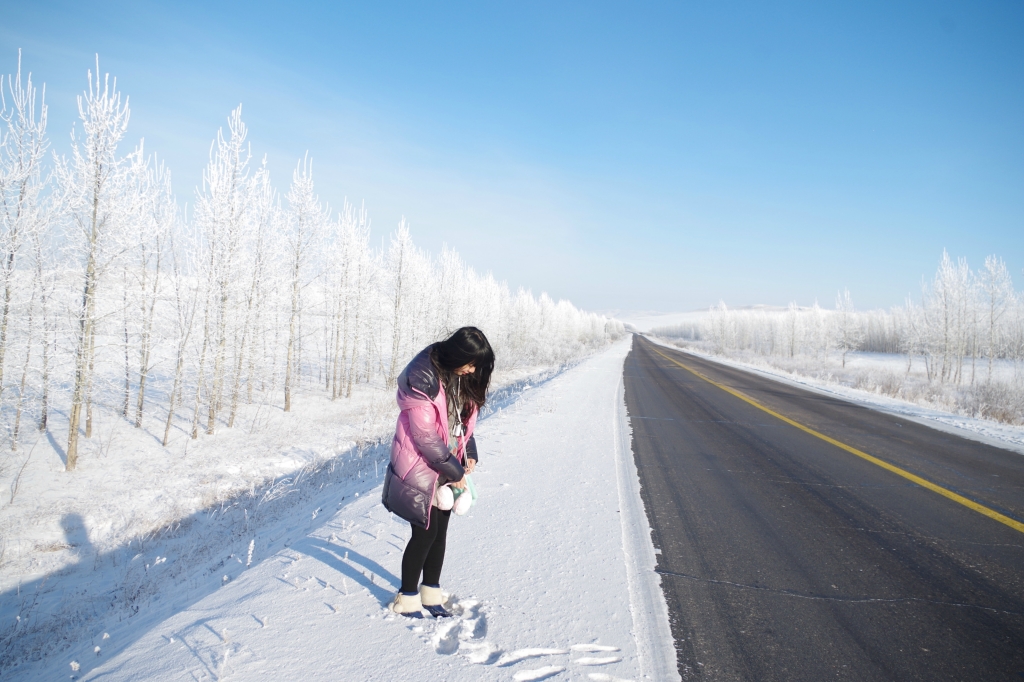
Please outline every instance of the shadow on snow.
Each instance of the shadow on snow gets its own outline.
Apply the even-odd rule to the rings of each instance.
[[[128,647],[169,616],[190,607],[245,572],[249,543],[254,542],[254,565],[287,547],[319,560],[364,587],[385,607],[401,581],[383,566],[352,550],[308,535],[334,517],[336,511],[378,485],[391,451],[389,437],[324,459],[177,520],[149,536],[135,538],[106,552],[97,552],[89,540],[82,517],[68,513],[61,521],[66,541],[58,549],[72,549],[78,562],[0,593],[0,674],[5,679],[34,678],[46,666],[78,660],[78,678]],[[529,389],[541,386],[579,361],[537,374],[492,392],[481,419],[513,405]],[[120,627],[115,641],[102,639],[104,628],[113,628],[117,622],[133,619],[132,627]],[[51,445],[65,459],[64,451],[47,431]],[[92,656],[92,646],[102,643],[102,658]]]

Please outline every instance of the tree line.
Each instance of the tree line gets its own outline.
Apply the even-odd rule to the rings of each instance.
[[[346,201],[334,211],[319,199],[309,155],[299,160],[283,197],[273,184],[266,159],[254,161],[240,105],[217,132],[189,214],[173,192],[170,171],[140,143],[124,149],[131,109],[112,78],[90,68],[67,156],[49,150],[45,94],[21,73],[20,52],[17,74],[0,80],[0,239],[3,299],[0,327],[0,411],[11,449],[18,449],[28,423],[45,432],[56,414],[66,423],[66,470],[76,468],[81,438],[91,439],[96,408],[114,410],[140,428],[145,418],[159,418],[165,447],[176,427],[193,438],[235,425],[241,403],[272,402],[291,412],[297,391],[314,392],[334,400],[350,398],[357,383],[392,388],[405,360],[419,348],[468,323],[484,329],[496,350],[499,369],[563,363],[622,334],[621,323],[521,289],[516,291],[467,265],[454,250],[445,248],[437,257],[415,246],[404,218],[385,247],[370,246],[370,218],[365,208]]]
[[[748,309],[731,311],[723,302],[709,309],[709,314],[696,322],[653,330],[657,335],[701,342],[717,353],[741,350],[764,356],[813,356],[823,358],[833,354],[845,365],[847,353],[854,350],[906,355],[908,373],[915,359],[923,363],[928,381],[960,386],[994,382],[993,363],[1000,359],[1013,361],[1013,382],[1024,383],[1024,292],[1015,291],[1010,272],[1001,257],[987,256],[981,271],[973,271],[964,258],[954,260],[944,250],[934,277],[925,283],[919,302],[908,298],[904,305],[887,310],[855,311],[848,289],[838,293],[834,309],[823,309],[816,303],[810,308],[792,304],[785,310]]]

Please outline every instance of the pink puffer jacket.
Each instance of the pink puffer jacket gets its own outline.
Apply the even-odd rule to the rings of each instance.
[[[438,481],[443,477],[442,483],[460,480],[464,475],[464,464],[466,457],[477,459],[474,435],[477,413],[475,407],[469,418],[465,435],[459,438],[453,453],[450,447],[445,389],[438,377],[429,356],[431,346],[427,347],[413,359],[399,377],[396,399],[400,410],[392,446],[390,464],[386,473],[381,501],[388,510],[416,525],[429,528],[429,513]]]

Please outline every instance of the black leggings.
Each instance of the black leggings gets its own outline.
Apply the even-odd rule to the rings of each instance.
[[[411,593],[418,591],[420,575],[422,571],[424,585],[439,585],[446,545],[446,536],[451,510],[443,511],[431,505],[430,512],[429,529],[424,529],[412,524],[412,536],[405,550],[402,563],[402,592]]]

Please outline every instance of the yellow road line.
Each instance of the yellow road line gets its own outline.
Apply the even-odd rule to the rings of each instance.
[[[1024,534],[1024,524],[1018,521],[903,469],[830,437],[772,410],[759,402],[740,392],[715,381],[686,365],[672,358],[655,348],[654,351],[666,359],[711,384],[790,425],[891,472],[1010,527]]]

